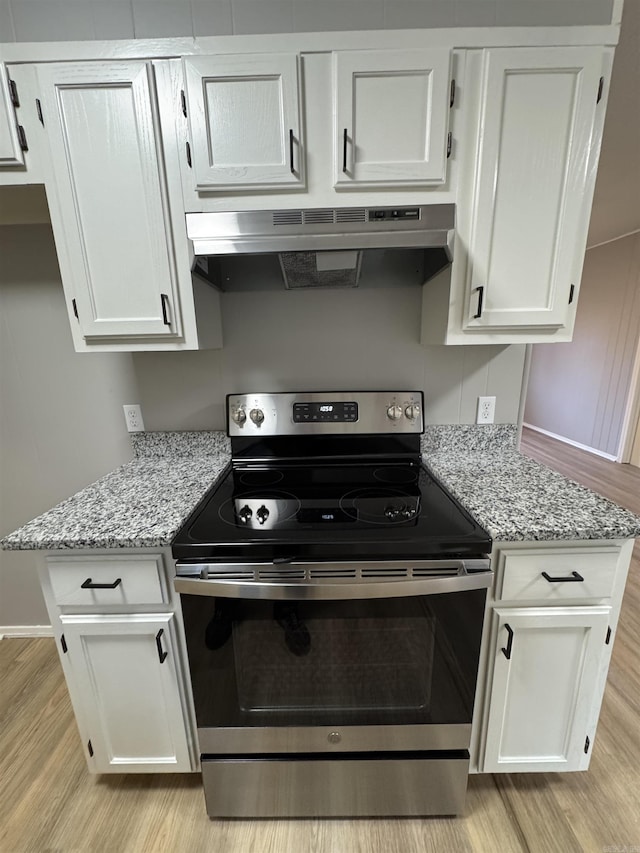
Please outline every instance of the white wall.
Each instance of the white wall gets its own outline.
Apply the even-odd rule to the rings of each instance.
[[[634,358],[640,333],[640,233],[586,251],[573,342],[565,344],[534,345],[524,420],[528,423],[579,443],[615,456],[617,452],[629,390]]]
[[[588,24],[607,24],[611,22],[612,0],[468,0],[190,0],[113,0],[106,2],[91,0],[0,0],[0,41],[40,41],[224,35],[258,33],[466,26],[522,26]]]
[[[137,396],[130,354],[74,354],[51,231],[48,225],[0,226],[0,538],[132,457],[121,404],[134,401]],[[36,574],[36,561],[33,552],[0,552],[0,626],[49,624]]]
[[[310,290],[225,294],[222,298],[224,349],[191,353],[139,353],[132,355],[147,429],[224,429],[224,396],[229,393],[255,391],[337,390],[401,388],[425,390],[425,415],[428,423],[474,423],[478,395],[497,395],[496,422],[517,422],[525,346],[423,347],[419,342],[422,292],[418,286],[380,289]]]

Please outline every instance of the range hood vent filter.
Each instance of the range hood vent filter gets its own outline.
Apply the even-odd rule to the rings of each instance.
[[[292,252],[278,253],[279,260],[286,289],[319,288],[352,288],[357,287],[359,282],[362,258],[362,251],[342,251],[338,252]]]
[[[272,221],[274,226],[334,224],[353,222],[367,223],[367,210],[363,208],[319,208],[315,209],[283,210],[274,211]]]

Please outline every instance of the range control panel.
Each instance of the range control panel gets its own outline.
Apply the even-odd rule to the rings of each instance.
[[[392,391],[388,392],[328,392],[256,394],[232,394],[227,397],[228,433],[231,437],[238,436],[332,434],[419,434],[423,432],[423,394],[419,391]]]

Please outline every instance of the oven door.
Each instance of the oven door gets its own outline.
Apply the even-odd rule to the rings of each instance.
[[[397,580],[386,563],[387,580],[380,580],[382,566],[359,569],[356,580],[336,581],[335,567],[322,566],[327,577],[310,579],[309,564],[305,566],[305,580],[243,580],[238,577],[243,570],[254,578],[268,567],[234,567],[236,579],[224,578],[223,566],[197,567],[198,577],[176,577],[175,586],[181,597],[201,752],[220,754],[254,754],[466,750],[469,744],[487,587],[493,579],[486,560],[469,563],[453,561],[412,569],[419,576]],[[196,574],[196,568],[178,564],[178,572]]]

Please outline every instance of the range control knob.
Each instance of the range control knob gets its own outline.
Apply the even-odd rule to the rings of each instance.
[[[243,425],[246,420],[246,412],[244,408],[238,408],[231,411],[231,417],[234,422],[239,425]]]
[[[405,415],[408,419],[413,420],[420,416],[420,405],[412,403],[406,406],[405,411]]]
[[[239,510],[238,515],[241,521],[245,524],[249,521],[253,514],[251,509],[247,504]]]
[[[397,420],[401,418],[403,413],[401,407],[397,405],[392,405],[387,408],[387,417],[392,420]]]
[[[255,408],[250,411],[250,418],[252,422],[258,426],[260,426],[264,420],[264,414],[263,409]]]
[[[269,510],[263,505],[256,511],[256,517],[259,523],[259,524],[263,525],[269,516]]]

